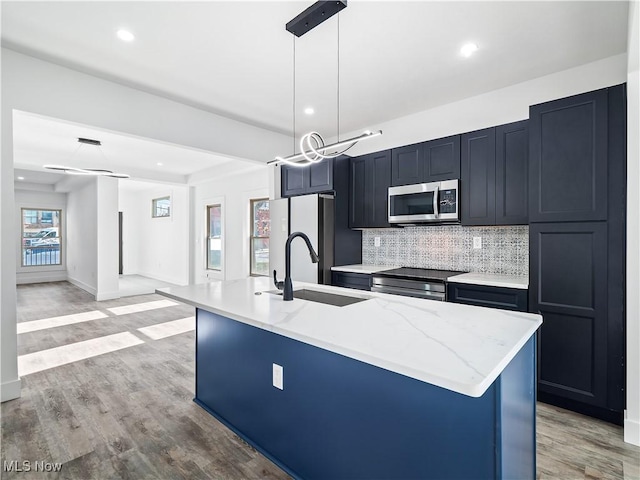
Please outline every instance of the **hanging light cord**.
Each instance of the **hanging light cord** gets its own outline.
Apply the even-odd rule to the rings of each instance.
[[[336,114],[337,122],[337,142],[326,146],[324,140],[318,132],[312,131],[302,136],[299,143],[301,152],[300,154],[295,154],[296,146],[296,63],[295,34],[293,38],[293,153],[290,157],[283,158],[277,156],[274,161],[267,163],[283,163],[297,167],[304,167],[314,163],[317,163],[325,159],[338,157],[357,144],[359,140],[379,135],[383,132],[380,131],[376,132],[365,131],[362,135],[340,142],[340,14],[337,17],[337,110]],[[330,154],[327,150],[333,150]]]
[[[337,22],[337,142],[340,142],[340,15],[338,15]]]
[[[292,47],[293,53],[293,100],[292,104],[293,108],[293,116],[292,114],[293,122],[293,154],[295,154],[296,144],[296,83],[296,50],[295,48],[296,44],[295,39],[297,38],[293,34],[293,49]]]

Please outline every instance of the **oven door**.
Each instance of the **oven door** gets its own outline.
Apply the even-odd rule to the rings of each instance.
[[[393,278],[378,276],[373,276],[371,291],[376,292],[385,293],[442,301],[446,301],[446,291],[445,284],[436,282]]]
[[[434,221],[438,221],[439,189],[439,183],[428,183],[422,184],[408,185],[388,188],[388,221],[393,224]]]

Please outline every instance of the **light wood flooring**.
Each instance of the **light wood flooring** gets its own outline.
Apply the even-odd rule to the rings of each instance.
[[[159,295],[146,295],[96,303],[89,294],[65,282],[48,283],[18,286],[18,323],[99,310],[106,317],[23,333],[18,336],[18,356],[125,332],[136,336],[143,343],[22,376],[22,397],[2,404],[1,462],[30,460],[32,469],[35,461],[62,462],[61,471],[57,473],[1,471],[0,479],[51,479],[282,479],[290,477],[191,401],[194,391],[194,331],[154,340],[137,329],[190,317],[194,309],[181,304],[128,314],[115,315],[109,308],[164,300]],[[640,479],[640,448],[623,443],[622,428],[540,403],[538,409],[538,479]]]

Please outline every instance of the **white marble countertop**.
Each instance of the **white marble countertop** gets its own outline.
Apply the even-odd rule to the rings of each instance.
[[[263,276],[240,280],[158,289],[157,293],[199,308],[401,374],[469,396],[478,397],[483,394],[542,323],[542,317],[538,315],[348,289],[324,285],[316,285],[294,282],[294,289],[304,288],[368,299],[358,303],[339,307],[298,299],[286,302],[281,297],[265,292],[274,288],[271,280]]]
[[[447,281],[453,283],[461,283],[482,285],[520,289],[528,289],[529,281],[528,276],[505,275],[478,273],[466,273],[464,274],[456,275],[448,278]]]
[[[343,272],[354,273],[371,274],[390,269],[399,268],[398,266],[385,266],[379,265],[357,264],[352,265],[335,266],[331,267],[331,271],[338,271]]]

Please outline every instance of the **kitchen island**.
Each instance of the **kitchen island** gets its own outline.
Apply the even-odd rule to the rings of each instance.
[[[293,287],[365,299],[342,307],[298,299],[285,303],[280,296],[269,293],[274,288],[267,277],[158,289],[158,293],[196,307],[196,402],[295,478],[535,478],[535,333],[541,323],[541,316],[295,282]]]

